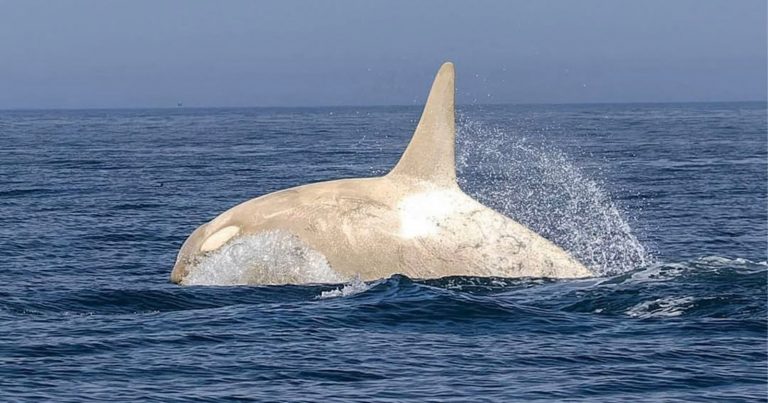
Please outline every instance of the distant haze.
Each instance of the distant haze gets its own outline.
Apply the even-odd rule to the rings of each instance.
[[[456,62],[459,103],[536,103],[766,100],[766,0],[750,0],[540,1],[183,1],[179,0],[71,1],[0,0],[0,108],[174,107],[181,100],[185,106],[286,106],[422,104],[433,74],[445,59]]]

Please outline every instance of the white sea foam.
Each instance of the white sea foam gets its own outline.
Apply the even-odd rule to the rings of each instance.
[[[632,273],[631,278],[633,282],[641,283],[656,282],[665,282],[678,277],[690,269],[690,265],[682,263],[668,263],[666,264],[655,264],[638,271]]]
[[[628,309],[625,313],[631,317],[640,318],[673,317],[682,315],[685,311],[693,306],[694,297],[666,297],[640,303]]]
[[[311,248],[294,235],[283,231],[268,231],[234,238],[217,250],[203,256],[191,270],[189,275],[182,280],[185,285],[225,285],[311,283],[339,283],[346,280],[332,269],[324,256]]]
[[[650,256],[634,234],[620,210],[596,180],[588,176],[561,151],[543,141],[529,141],[524,136],[486,127],[478,123],[461,118],[459,127],[457,164],[460,174],[462,188],[478,200],[518,221],[567,250],[599,275],[614,275],[651,263]]]
[[[756,262],[745,258],[731,258],[719,256],[704,256],[692,261],[699,266],[710,267],[731,267],[744,268],[752,266],[767,266],[768,262],[764,261],[760,261]]]
[[[328,291],[324,291],[317,297],[320,299],[332,298],[341,297],[346,297],[360,293],[366,291],[375,285],[376,283],[367,284],[361,280],[359,276],[355,276],[352,280],[345,284],[340,288]]]

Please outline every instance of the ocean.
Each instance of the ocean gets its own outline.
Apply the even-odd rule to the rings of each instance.
[[[697,103],[693,104],[472,105],[459,107],[457,153],[460,186],[479,201],[521,222],[563,247],[599,274],[596,278],[577,280],[454,277],[425,280],[396,276],[369,283],[270,286],[174,285],[168,281],[177,251],[193,229],[238,203],[283,188],[324,180],[385,174],[394,164],[408,142],[420,113],[420,107],[381,107],[0,111],[0,401],[535,401],[768,401],[768,212],[768,151],[765,103]]]

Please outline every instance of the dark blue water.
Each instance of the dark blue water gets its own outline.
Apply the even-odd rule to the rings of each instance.
[[[603,274],[600,278],[581,280],[454,278],[424,281],[398,276],[369,284],[249,287],[180,287],[167,282],[179,245],[194,228],[235,204],[278,189],[314,181],[386,173],[404,149],[420,111],[415,108],[96,110],[84,111],[2,111],[0,119],[0,400],[68,400],[461,401],[563,400],[576,401],[768,401],[766,280],[767,204],[766,105],[759,103],[705,104],[463,107],[458,151],[461,184],[469,193],[555,240]]]

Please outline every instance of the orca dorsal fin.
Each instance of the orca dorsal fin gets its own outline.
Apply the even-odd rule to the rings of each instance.
[[[456,186],[455,153],[455,73],[452,63],[446,62],[440,68],[433,82],[428,98],[417,127],[408,146],[397,164],[387,176],[391,177],[406,176],[444,186]]]

